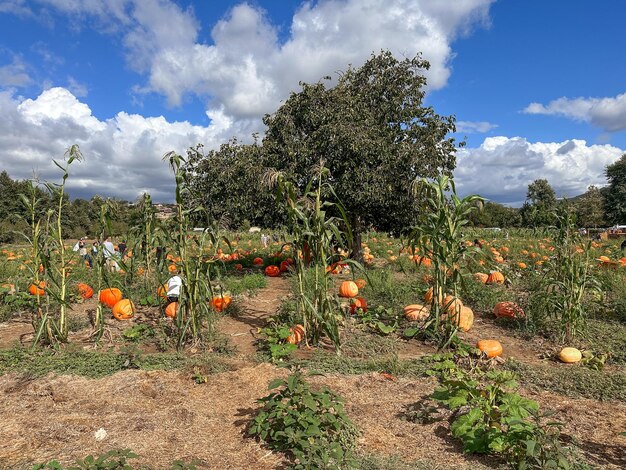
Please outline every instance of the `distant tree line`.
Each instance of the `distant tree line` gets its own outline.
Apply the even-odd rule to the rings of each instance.
[[[29,216],[28,211],[18,196],[20,194],[29,195],[30,180],[13,180],[6,171],[1,171],[0,176],[0,243],[10,243],[24,241],[20,233],[29,233]],[[96,195],[89,200],[79,199],[70,200],[67,196],[63,213],[62,225],[63,235],[67,238],[94,237],[99,229],[99,218],[100,208],[105,200],[101,197]],[[114,201],[116,209],[111,221],[111,235],[120,235],[126,233],[134,218],[138,217],[132,205],[125,201]],[[44,216],[48,210],[53,209],[56,203],[43,184],[36,187],[37,198],[42,201],[38,208],[40,216]]]

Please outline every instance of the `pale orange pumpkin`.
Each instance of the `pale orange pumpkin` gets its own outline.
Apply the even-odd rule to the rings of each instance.
[[[441,315],[441,319],[445,321],[449,321],[456,325],[463,331],[469,331],[473,324],[474,318],[474,314],[471,308],[463,306],[458,313],[454,313],[450,315],[445,312]]]
[[[367,284],[368,283],[364,280],[366,279],[358,278],[360,279],[356,279],[355,283],[359,289],[360,289],[364,288]]]
[[[289,329],[291,333],[289,337],[287,338],[287,342],[291,344],[298,344],[304,339],[305,335],[305,331],[303,326],[299,324]]]
[[[488,340],[482,340],[478,341],[476,347],[488,357],[491,358],[499,356],[502,354],[503,350],[502,346],[500,342],[496,340],[492,340],[486,339]]]
[[[476,281],[482,283],[482,284],[486,284],[488,280],[489,276],[488,274],[480,272],[478,272],[473,275],[473,276]]]
[[[168,305],[165,310],[165,314],[166,316],[171,318],[175,318],[177,313],[178,308],[178,304],[177,302],[173,302],[169,304]]]
[[[564,347],[560,352],[558,357],[562,362],[567,363],[574,363],[578,362],[582,359],[582,355],[581,351],[575,348],[571,347]]]
[[[460,311],[463,307],[462,301],[458,298],[451,295],[447,295],[442,302],[442,306],[444,310],[447,314],[452,315],[456,312]]]
[[[419,304],[412,304],[407,306],[403,308],[405,318],[410,321],[422,321],[428,318],[430,314],[430,310],[428,306],[426,306]]]
[[[127,320],[133,317],[135,312],[135,307],[133,303],[129,298],[120,300],[113,306],[112,311],[113,316],[118,320]]]

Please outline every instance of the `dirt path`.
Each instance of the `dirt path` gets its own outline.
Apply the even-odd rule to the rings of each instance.
[[[229,341],[236,349],[236,353],[239,359],[251,359],[257,352],[255,344],[258,329],[264,327],[269,318],[277,312],[283,298],[290,293],[290,287],[289,280],[281,277],[273,278],[268,276],[267,280],[268,284],[255,295],[242,302],[242,309],[238,314],[223,317],[218,325],[218,331],[227,337]]]

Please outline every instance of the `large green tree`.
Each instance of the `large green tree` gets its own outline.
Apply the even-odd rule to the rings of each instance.
[[[474,226],[483,227],[519,227],[521,224],[521,220],[520,209],[509,207],[491,201],[486,203],[480,211],[476,211],[470,214],[469,219]]]
[[[397,233],[406,230],[415,223],[420,206],[410,190],[412,182],[421,177],[435,177],[443,173],[449,175],[455,166],[455,142],[448,134],[455,131],[455,117],[438,115],[432,107],[424,105],[426,79],[424,73],[430,65],[419,56],[411,59],[398,60],[389,52],[382,52],[368,59],[360,68],[349,67],[334,83],[327,78],[315,84],[301,84],[302,90],[292,94],[275,113],[264,118],[267,129],[263,144],[270,165],[283,173],[302,189],[313,167],[323,160],[331,175],[330,182],[348,214],[355,236],[352,254],[357,254],[360,243],[360,233],[370,227]]]
[[[201,145],[191,148],[187,152],[187,161],[183,168],[188,191],[186,195],[191,205],[204,207],[211,221],[221,221],[234,228],[240,227],[244,221],[265,227],[275,226],[285,222],[285,217],[277,208],[274,194],[263,182],[263,176],[267,168],[266,156],[261,146],[256,143],[250,144],[243,144],[234,139],[218,148],[205,154]],[[199,224],[204,222],[200,216],[195,222]]]
[[[556,193],[546,179],[539,179],[531,183],[528,187],[526,200],[521,209],[522,220],[524,225],[530,227],[548,226],[555,223],[554,214],[557,204]]]
[[[591,185],[585,194],[576,199],[575,204],[578,225],[582,227],[594,227],[603,226],[605,223],[605,216],[604,212],[605,198],[600,189],[593,185]]]
[[[626,224],[626,152],[618,161],[606,167],[605,173],[609,184],[605,194],[605,212],[610,223]]]

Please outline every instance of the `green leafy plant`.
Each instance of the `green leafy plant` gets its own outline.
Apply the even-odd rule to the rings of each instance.
[[[258,400],[262,407],[249,425],[248,434],[264,441],[271,449],[286,453],[294,459],[294,468],[301,469],[317,468],[322,469],[355,468],[353,452],[358,434],[357,430],[344,411],[343,399],[328,389],[317,391],[311,389],[300,372],[296,371],[285,380],[280,379],[273,381],[268,385],[270,390],[278,389]]]
[[[297,349],[297,345],[293,344],[287,342],[287,339],[292,333],[288,325],[276,323],[270,323],[270,325],[260,330],[265,339],[264,349],[270,353],[272,362],[280,362],[282,361]]]
[[[144,324],[137,324],[123,331],[122,335],[125,340],[130,341],[140,341],[147,338],[155,336],[154,329],[148,325]]]
[[[73,465],[64,468],[58,461],[54,460],[46,463],[33,465],[32,470],[131,470],[134,468],[128,463],[128,460],[140,457],[135,454],[129,449],[112,450],[101,455],[95,457],[91,455],[79,460]]]
[[[440,349],[447,347],[459,328],[455,324],[455,316],[461,315],[458,310],[452,315],[442,316],[448,305],[440,305],[447,294],[451,294],[456,299],[459,295],[460,287],[463,280],[460,268],[460,263],[466,249],[463,243],[462,229],[469,223],[469,217],[484,200],[478,196],[471,195],[461,199],[457,197],[453,179],[446,176],[440,176],[434,181],[422,179],[413,184],[415,194],[424,193],[427,206],[424,215],[409,236],[408,243],[414,253],[421,257],[418,265],[429,259],[433,267],[432,299],[430,307],[432,320],[427,322],[425,328],[429,329],[434,337],[438,339]]]

